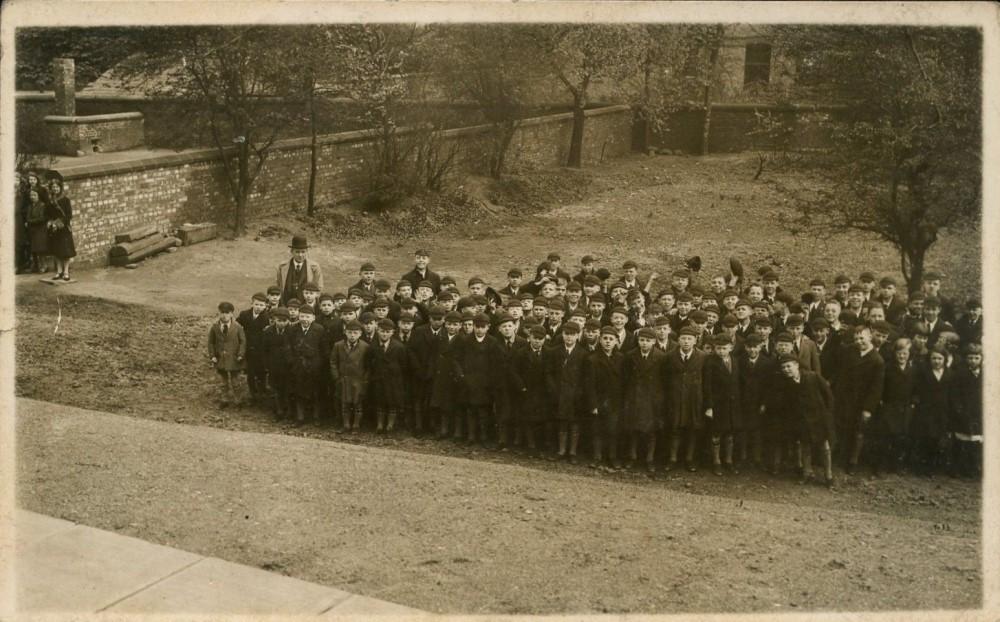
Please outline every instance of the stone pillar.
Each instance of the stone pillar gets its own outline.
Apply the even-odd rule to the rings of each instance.
[[[53,62],[53,80],[55,96],[55,107],[54,114],[60,116],[75,116],[75,64],[73,58],[55,58]]]

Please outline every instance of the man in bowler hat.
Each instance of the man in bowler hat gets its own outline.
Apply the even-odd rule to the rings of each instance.
[[[322,292],[323,286],[322,269],[316,261],[307,259],[308,244],[305,236],[293,236],[290,246],[291,260],[280,263],[277,269],[277,287],[282,291],[281,304],[286,305],[288,301],[294,298],[300,300],[304,300],[303,289],[307,283],[314,283]]]

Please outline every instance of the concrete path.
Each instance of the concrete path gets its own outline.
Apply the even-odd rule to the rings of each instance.
[[[144,614],[320,615],[325,617],[387,615],[412,617],[425,614],[418,610],[269,572],[260,569],[211,558],[23,510],[15,513],[16,595],[19,613],[58,612]]]

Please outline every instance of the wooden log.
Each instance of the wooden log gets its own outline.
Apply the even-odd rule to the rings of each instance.
[[[116,244],[121,243],[134,242],[159,232],[156,225],[144,225],[116,235],[114,241]]]
[[[143,249],[158,243],[162,241],[166,236],[159,232],[134,242],[127,242],[114,245],[110,250],[110,257],[126,256],[137,252]]]
[[[169,248],[175,246],[180,245],[180,239],[173,237],[165,237],[158,243],[138,251],[130,255],[113,257],[111,259],[112,265],[121,266],[131,264],[156,254]]]
[[[191,224],[187,223],[178,227],[177,233],[183,244],[187,246],[212,239],[217,238],[217,227],[216,223],[206,222],[202,223]]]

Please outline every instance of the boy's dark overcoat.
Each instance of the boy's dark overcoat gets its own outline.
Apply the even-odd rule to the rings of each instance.
[[[880,405],[875,417],[875,430],[882,434],[894,436],[901,436],[908,434],[913,412],[913,395],[917,374],[917,369],[909,360],[903,369],[893,360],[885,369],[884,386]]]
[[[772,357],[761,353],[755,361],[751,362],[745,354],[741,359],[740,365],[741,373],[740,378],[741,382],[740,395],[742,410],[742,421],[744,430],[756,430],[762,427],[762,418],[761,409],[763,405],[768,385],[777,371],[777,361]]]
[[[664,366],[668,356],[654,347],[645,358],[638,348],[623,354],[624,411],[622,424],[625,430],[634,432],[647,433],[663,428],[665,375]]]
[[[602,432],[606,434],[616,434],[619,428],[624,404],[624,354],[614,349],[609,356],[601,349],[589,354],[585,374],[585,410],[588,418],[597,417]],[[597,415],[593,415],[594,409],[598,411]]]
[[[328,359],[325,350],[327,342],[325,331],[321,325],[313,322],[306,331],[301,325],[290,326],[288,330],[290,342],[293,354],[293,364],[292,391],[293,395],[303,398],[310,398],[314,396],[319,380],[320,374],[325,373],[324,365]]]
[[[704,373],[704,408],[713,410],[713,417],[707,422],[714,436],[732,434],[743,429],[742,406],[740,398],[740,380],[739,357],[730,356],[730,369],[727,370],[722,358],[714,354],[707,357]]]
[[[407,391],[406,380],[409,368],[408,361],[408,352],[405,346],[395,338],[390,338],[386,345],[378,340],[370,345],[369,353],[370,359],[370,371],[371,392],[376,408],[389,409],[402,409],[406,403]]]
[[[687,361],[683,362],[680,348],[667,355],[665,364],[667,416],[666,427],[670,430],[685,429],[691,427],[698,429],[702,428],[704,415],[703,374],[706,354],[696,349],[692,351]]]
[[[578,422],[584,404],[584,366],[588,353],[584,347],[577,343],[569,353],[563,343],[549,348],[546,352],[546,373],[548,393],[554,407],[553,419],[562,422]]]
[[[533,351],[530,346],[516,353],[516,361],[517,377],[522,387],[519,414],[516,419],[523,423],[530,424],[541,423],[547,419],[551,404],[548,395],[545,349],[541,349],[537,352]]]
[[[343,404],[361,404],[366,393],[371,373],[371,346],[359,338],[353,349],[346,340],[338,341],[334,346],[330,356],[330,369],[331,379],[337,389],[337,394]]]

